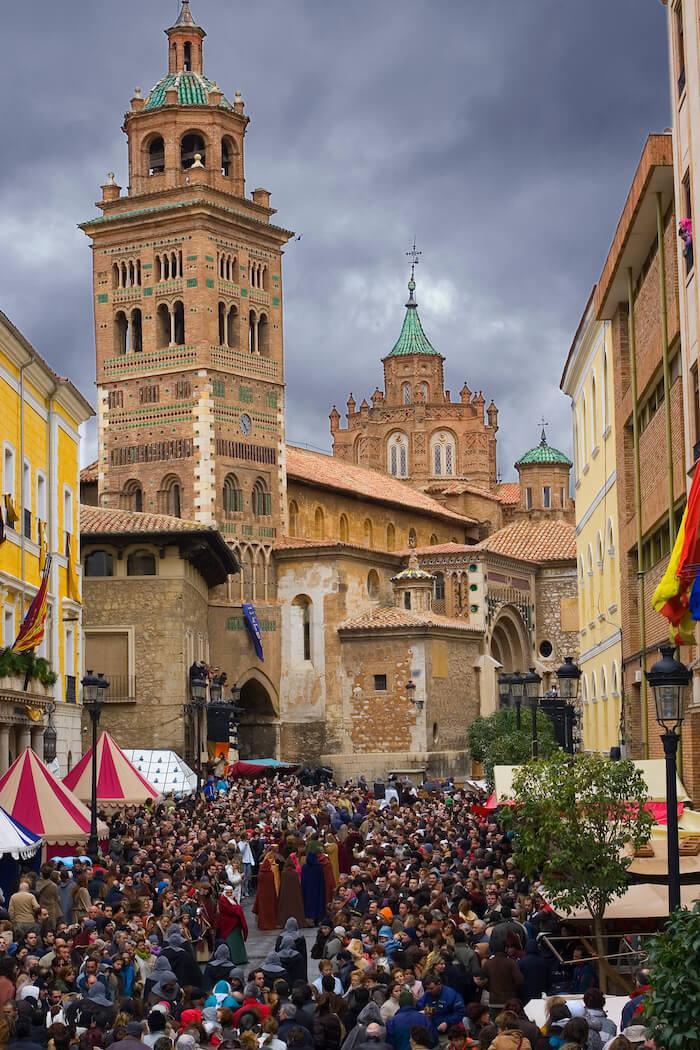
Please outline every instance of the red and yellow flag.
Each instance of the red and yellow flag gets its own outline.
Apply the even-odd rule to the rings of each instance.
[[[36,649],[41,643],[44,637],[46,620],[48,611],[48,589],[51,564],[51,555],[47,555],[40,586],[25,616],[16,639],[12,647],[14,652],[23,652]]]
[[[672,642],[677,645],[694,643],[694,619],[689,609],[690,592],[700,569],[700,539],[698,532],[700,525],[700,471],[696,470],[688,497],[687,503],[666,571],[655,591],[652,600],[653,608],[669,621],[669,635]]]

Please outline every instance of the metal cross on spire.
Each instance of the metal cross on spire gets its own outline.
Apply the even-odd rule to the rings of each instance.
[[[414,278],[415,267],[419,262],[419,258],[422,254],[422,251],[417,250],[415,236],[413,245],[411,250],[405,253],[407,257],[411,257],[412,261],[411,266],[411,279],[413,282]]]
[[[542,429],[541,432],[541,436],[540,445],[547,445],[546,433],[546,429],[544,429],[550,425],[545,419],[543,415],[539,425]]]

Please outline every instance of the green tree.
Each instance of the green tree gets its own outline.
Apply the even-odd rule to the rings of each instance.
[[[598,956],[604,957],[604,916],[608,904],[627,887],[627,873],[632,857],[623,852],[627,845],[637,848],[649,840],[653,817],[643,808],[648,796],[645,780],[631,761],[613,762],[601,756],[582,754],[573,756],[558,750],[548,759],[530,763],[516,772],[513,781],[513,795],[516,803],[504,817],[515,836],[514,847],[516,861],[529,876],[539,875],[553,908],[567,912],[584,906],[592,917]],[[600,966],[601,986],[605,984],[605,968]]]
[[[476,718],[468,728],[467,737],[469,753],[473,759],[483,764],[485,778],[492,788],[494,783],[493,769],[495,765],[518,765],[529,760],[532,756],[531,711],[524,703],[521,715],[521,729],[517,730],[515,710],[506,708],[501,709],[488,716]],[[553,726],[550,718],[542,711],[538,709],[537,721],[540,756],[547,757],[557,749]]]
[[[672,915],[664,932],[648,942],[648,964],[652,974],[652,991],[646,995],[645,1010],[645,1023],[654,1031],[656,1045],[675,1050],[700,1050],[700,1018],[697,1013],[700,1000],[700,902],[696,902],[692,910],[678,909]]]

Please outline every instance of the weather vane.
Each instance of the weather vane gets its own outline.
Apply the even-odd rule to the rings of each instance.
[[[550,425],[545,419],[543,415],[539,425],[542,428],[541,433],[541,444],[546,444],[546,429],[544,429]]]
[[[415,267],[419,262],[419,258],[423,253],[416,248],[416,240],[414,236],[413,245],[411,250],[404,254],[412,259],[411,268],[411,280],[415,279],[414,278]]]

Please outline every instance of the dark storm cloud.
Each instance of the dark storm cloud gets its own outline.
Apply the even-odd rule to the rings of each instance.
[[[446,356],[447,384],[455,395],[464,380],[500,406],[499,463],[506,478],[517,455],[534,442],[541,413],[551,422],[550,441],[570,449],[568,403],[557,389],[562,365],[591,286],[598,275],[646,135],[669,124],[665,11],[657,0],[366,0],[271,0],[258,6],[221,0],[191,0],[196,17],[208,31],[206,69],[228,94],[240,88],[252,121],[247,139],[247,185],[272,189],[279,222],[304,234],[287,249],[284,275],[289,439],[328,447],[327,413],[334,401],[341,410],[351,389],[358,401],[381,382],[380,357],[390,349],[401,326],[408,274],[404,254],[416,233],[423,253],[418,272],[420,312],[429,338]],[[0,209],[3,260],[0,305],[60,372],[70,375],[90,398],[94,376],[89,247],[76,224],[90,216],[108,169],[126,186],[126,150],[120,122],[136,84],[147,90],[165,71],[165,28],[178,12],[175,0],[72,1],[26,0],[3,7]]]

